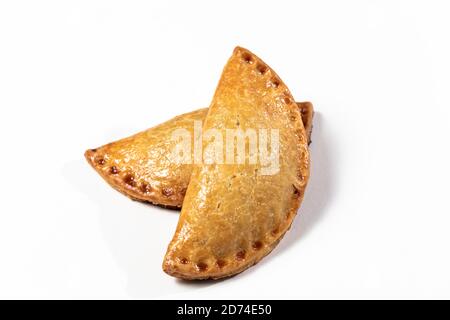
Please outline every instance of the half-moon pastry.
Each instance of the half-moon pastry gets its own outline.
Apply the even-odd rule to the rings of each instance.
[[[208,109],[200,109],[189,113],[178,116],[157,126],[134,135],[105,145],[99,148],[87,150],[85,154],[86,159],[99,174],[114,188],[132,199],[144,201],[171,208],[181,207],[192,170],[192,164],[179,164],[172,157],[172,151],[176,145],[176,141],[171,138],[171,133],[178,128],[185,128],[193,131],[194,121],[203,121]]]
[[[85,157],[90,164],[108,184],[125,195],[133,199],[175,209],[181,207],[186,189],[188,185],[192,170],[192,164],[178,164],[170,158],[176,142],[171,140],[171,133],[178,128],[185,128],[193,133],[194,121],[203,121],[209,109],[205,108],[178,116],[164,123],[131,136],[95,149],[90,149],[85,152]],[[300,110],[305,129],[309,136],[312,127],[313,107],[310,102],[297,103]]]
[[[299,208],[309,176],[309,162],[308,141],[299,110],[289,90],[272,69],[259,58],[246,49],[237,47],[225,67],[204,122],[203,131],[215,130],[220,135],[215,135],[214,141],[221,135],[226,136],[229,130],[260,128],[278,133],[278,140],[274,134],[270,141],[277,141],[279,154],[278,170],[267,170],[267,164],[262,155],[255,164],[252,160],[254,155],[251,151],[245,153],[244,161],[238,157],[234,163],[221,163],[217,161],[209,161],[194,165],[176,230],[163,261],[163,270],[170,275],[184,279],[216,279],[234,275],[252,266],[273,250],[289,228]],[[203,146],[207,160],[212,158],[217,159],[216,154],[209,153],[211,141],[204,140]],[[264,144],[259,146],[258,155],[267,151]],[[277,150],[277,145],[271,144],[271,151]],[[250,137],[246,146],[250,149]],[[258,131],[260,138],[263,131]]]

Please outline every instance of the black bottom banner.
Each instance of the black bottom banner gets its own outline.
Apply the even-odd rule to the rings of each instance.
[[[59,301],[44,301],[0,301],[1,311],[12,311],[15,316],[44,316],[48,317],[55,316],[59,318],[68,316],[82,319],[88,317],[104,317],[108,316],[129,318],[136,317],[147,319],[280,319],[297,319],[308,316],[332,317],[341,316],[362,319],[369,317],[383,319],[388,316],[406,316],[410,314],[416,317],[423,317],[427,319],[434,313],[438,312],[442,315],[448,314],[449,301],[387,301],[304,301],[288,300],[265,300],[261,301],[245,300],[240,301],[236,300],[223,301],[219,300],[196,301],[158,300],[119,301],[115,300],[105,301],[84,301],[80,300],[74,301],[63,300]]]

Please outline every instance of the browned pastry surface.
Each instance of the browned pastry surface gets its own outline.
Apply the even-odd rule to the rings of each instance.
[[[87,150],[84,155],[88,161],[99,174],[114,188],[133,199],[145,201],[160,205],[172,207],[181,207],[193,167],[189,164],[178,164],[172,157],[172,151],[175,147],[177,142],[171,139],[171,133],[177,128],[185,128],[193,130],[194,120],[203,120],[207,111],[205,108],[181,115],[155,127],[118,141],[110,143],[99,148]]]
[[[178,116],[164,123],[131,136],[95,149],[90,149],[85,152],[86,159],[97,172],[114,188],[132,199],[151,203],[172,209],[176,209],[181,207],[192,170],[192,164],[178,164],[169,158],[175,144],[171,139],[171,133],[178,128],[187,128],[193,135],[193,121],[203,121],[209,109],[205,108]],[[297,103],[301,113],[306,132],[310,134],[312,125],[313,107],[310,102]]]
[[[309,176],[309,164],[308,141],[299,110],[286,86],[271,68],[248,50],[237,47],[224,69],[204,123],[204,130],[215,128],[225,135],[225,129],[268,128],[279,130],[280,150],[280,171],[273,175],[259,175],[263,167],[259,164],[248,164],[248,151],[245,164],[206,164],[194,165],[176,230],[163,261],[163,270],[170,275],[184,279],[216,279],[234,275],[252,266],[273,250],[290,226],[301,203]]]
[[[314,113],[314,111],[313,106],[311,102],[304,102],[300,103],[296,103],[299,107],[302,117],[302,120],[304,127],[308,140],[308,144],[312,143],[311,142],[311,137],[313,125],[313,121],[312,121]]]

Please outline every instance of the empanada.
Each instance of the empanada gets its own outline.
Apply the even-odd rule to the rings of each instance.
[[[309,162],[308,141],[299,110],[286,86],[271,68],[248,50],[237,47],[224,69],[204,123],[203,132],[212,129],[226,137],[228,130],[237,129],[261,128],[278,131],[279,168],[269,174],[263,173],[266,164],[260,160],[254,165],[251,161],[253,155],[250,151],[245,154],[245,161],[232,164],[213,162],[193,165],[193,169],[176,230],[163,261],[163,270],[170,275],[184,279],[216,279],[234,275],[250,267],[271,252],[289,228],[299,208],[309,176]],[[208,160],[212,155],[206,153],[211,143],[204,140],[203,147]],[[265,147],[259,146],[259,155]],[[276,150],[275,146],[271,144],[271,151]]]
[[[175,142],[171,140],[171,132],[178,128],[185,128],[193,132],[193,121],[203,121],[209,109],[205,108],[178,116],[164,123],[131,136],[95,149],[90,149],[85,152],[86,159],[97,172],[114,188],[132,199],[172,208],[180,208],[182,204],[192,170],[192,164],[178,164],[170,158]],[[301,113],[303,122],[309,138],[312,127],[313,107],[310,102],[297,103]]]

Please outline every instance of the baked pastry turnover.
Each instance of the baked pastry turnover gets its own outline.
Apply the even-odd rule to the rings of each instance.
[[[209,109],[205,108],[178,116],[164,123],[131,136],[95,149],[90,149],[85,152],[85,156],[90,165],[95,169],[104,180],[114,188],[132,199],[147,202],[166,207],[175,208],[180,208],[182,204],[192,171],[192,164],[178,164],[170,158],[175,142],[171,140],[171,133],[178,128],[185,128],[193,132],[194,121],[203,121]],[[310,102],[297,103],[301,114],[303,123],[309,139],[312,127],[313,107]]]
[[[230,164],[226,163],[196,164],[192,165],[192,173],[175,233],[163,261],[163,270],[170,275],[184,279],[216,279],[234,275],[252,266],[273,250],[290,227],[300,205],[309,176],[309,164],[308,141],[300,111],[288,89],[273,70],[259,58],[246,49],[237,47],[225,67],[204,122],[203,130],[215,129],[225,137],[227,129],[265,128],[279,130],[279,170],[269,174],[261,174],[264,168],[263,163],[250,164],[250,152],[246,153],[244,163]],[[204,150],[209,146],[204,140],[203,144]]]

